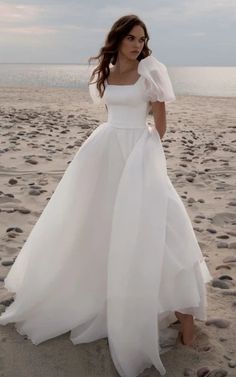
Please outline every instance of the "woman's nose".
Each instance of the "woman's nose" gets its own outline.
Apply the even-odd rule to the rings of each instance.
[[[138,40],[135,40],[135,44],[134,42],[135,47],[139,49],[141,44],[142,43]]]

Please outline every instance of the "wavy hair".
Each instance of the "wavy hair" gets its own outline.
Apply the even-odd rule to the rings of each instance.
[[[89,58],[89,64],[94,60],[98,60],[98,64],[94,70],[93,70],[89,81],[89,85],[96,83],[96,86],[99,93],[100,97],[102,97],[105,89],[105,81],[108,77],[110,72],[110,68],[109,67],[110,63],[114,65],[117,59],[119,47],[124,37],[129,34],[130,30],[135,26],[140,26],[143,28],[145,36],[145,40],[143,48],[137,59],[139,61],[148,56],[152,53],[148,46],[149,37],[146,26],[142,20],[138,16],[130,14],[132,15],[127,15],[120,18],[114,23],[109,32],[105,40],[105,44],[101,47],[98,55]],[[91,81],[95,78],[97,78],[96,82]]]

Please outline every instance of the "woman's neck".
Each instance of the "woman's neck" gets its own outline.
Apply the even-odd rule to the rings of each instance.
[[[114,66],[114,71],[115,71],[120,74],[130,72],[128,71],[132,71],[137,68],[139,62],[137,61],[139,60],[132,60],[125,58],[127,57],[122,56],[118,56],[116,62]]]

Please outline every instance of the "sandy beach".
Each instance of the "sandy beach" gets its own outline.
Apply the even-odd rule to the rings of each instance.
[[[166,377],[195,376],[201,377],[206,376],[201,368],[205,367],[212,371],[207,377],[236,376],[236,195],[235,187],[236,177],[236,99],[223,97],[177,96],[177,101],[167,104],[167,131],[162,141],[167,161],[169,177],[181,197],[193,224],[196,236],[210,271],[215,279],[207,286],[208,298],[208,322],[195,321],[197,339],[195,348],[191,348],[178,344],[161,357],[167,371]],[[106,121],[106,109],[93,104],[88,93],[74,89],[58,89],[0,88],[0,179],[0,311],[4,311],[6,306],[10,304],[13,296],[3,288],[3,281],[21,248],[72,158],[83,142],[100,123]],[[118,376],[111,359],[106,338],[91,343],[74,346],[67,333],[35,346],[27,339],[16,332],[13,323],[5,326],[0,326],[0,377],[65,377]],[[157,377],[158,373],[153,367],[144,371],[141,376]],[[153,122],[150,116],[149,123]]]

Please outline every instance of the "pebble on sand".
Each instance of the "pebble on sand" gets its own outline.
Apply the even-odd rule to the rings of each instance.
[[[211,371],[206,377],[226,377],[228,374],[228,372],[224,369],[215,369]]]
[[[235,368],[236,366],[236,361],[230,360],[228,364],[229,367],[231,368]]]
[[[224,264],[225,263],[229,263],[236,262],[236,256],[229,256],[223,259]]]
[[[207,228],[206,230],[210,233],[215,234],[213,233],[217,233],[217,230],[216,230],[212,228]]]
[[[224,268],[230,270],[231,270],[231,266],[230,266],[226,264],[224,265],[219,265],[214,269],[218,270]]]
[[[216,319],[210,319],[205,322],[205,323],[207,326],[212,325],[214,325],[219,328],[228,328],[230,325],[230,321],[224,319],[218,318],[214,318]]]
[[[29,195],[36,196],[40,195],[41,191],[40,193],[40,190],[36,189],[32,189],[29,191]]]
[[[193,369],[189,368],[185,368],[183,372],[183,376],[187,377],[191,377],[195,375],[195,371]]]
[[[228,291],[222,291],[222,294],[226,296],[236,296],[236,291],[230,291],[226,290]]]
[[[228,244],[228,248],[231,249],[236,249],[236,242],[231,242]]]
[[[13,178],[10,178],[8,182],[9,184],[14,185],[18,182],[17,179]]]
[[[16,208],[14,209],[20,213],[24,214],[28,214],[31,213],[31,210],[30,210],[26,208]]]
[[[218,279],[223,280],[231,280],[232,282],[233,278],[229,275],[222,275],[218,277]]]
[[[28,163],[35,165],[38,164],[38,161],[37,161],[33,159],[26,159],[25,161]]]
[[[214,278],[212,281],[212,286],[215,287],[222,289],[229,289],[229,287],[227,283],[217,278]]]
[[[228,248],[228,243],[226,242],[220,241],[222,242],[218,242],[217,244],[217,248]]]
[[[236,201],[232,201],[227,204],[230,206],[236,206]]]
[[[201,367],[201,368],[197,370],[197,377],[206,377],[206,376],[210,371],[211,370],[207,367]]]

